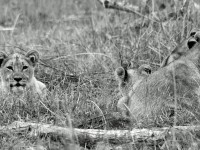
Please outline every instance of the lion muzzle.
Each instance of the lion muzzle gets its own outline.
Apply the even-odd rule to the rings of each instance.
[[[10,82],[10,87],[11,89],[16,88],[20,88],[21,90],[25,88],[26,86],[27,80],[22,78],[23,77],[16,76],[18,77],[13,77],[13,78]]]

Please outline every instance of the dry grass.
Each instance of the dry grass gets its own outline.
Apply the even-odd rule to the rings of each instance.
[[[101,5],[95,0],[57,0],[31,0],[27,1],[23,0],[0,0],[0,26],[5,27],[10,27],[14,25],[14,30],[8,31],[0,31],[0,44],[2,49],[9,51],[14,46],[19,46],[26,50],[30,49],[34,49],[39,51],[41,55],[41,61],[39,66],[36,71],[37,78],[48,85],[49,93],[46,99],[40,99],[32,97],[26,97],[20,100],[10,97],[1,97],[0,106],[0,124],[5,125],[9,124],[16,120],[33,121],[37,122],[50,123],[62,126],[69,126],[87,128],[91,128],[122,129],[130,127],[121,123],[116,124],[106,119],[106,115],[116,111],[116,102],[120,97],[116,82],[114,79],[114,70],[121,65],[121,62],[128,62],[133,61],[138,64],[149,63],[154,71],[158,68],[164,58],[184,37],[185,22],[188,27],[186,33],[193,27],[200,27],[198,21],[193,22],[179,18],[170,21],[161,27],[158,23],[153,23],[148,27],[140,29],[135,27],[137,17],[132,14],[111,10],[103,10]],[[73,149],[74,145],[63,139],[46,137],[41,139],[41,137],[31,138],[23,134],[19,135],[5,134],[0,134],[0,145],[1,149],[25,149],[31,146],[36,146],[36,150],[43,145],[49,149]],[[185,134],[177,138],[176,149],[188,149],[193,145],[194,149],[198,144],[198,140],[195,134]],[[160,126],[168,126],[173,124],[173,119],[166,118],[157,123],[152,119],[152,123],[147,125],[143,124],[145,127]],[[164,149],[171,149],[172,139],[165,139]],[[192,122],[191,118],[186,118],[176,124],[184,125]],[[126,149],[137,149],[136,146],[131,148],[128,144]],[[105,118],[97,118],[103,113]],[[148,149],[144,146],[140,149]],[[156,149],[153,145],[152,149]]]

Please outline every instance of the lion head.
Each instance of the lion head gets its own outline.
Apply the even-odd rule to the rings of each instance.
[[[121,92],[121,94],[124,96],[128,94],[125,91],[132,89],[134,85],[135,85],[139,82],[145,77],[147,77],[150,73],[151,75],[151,67],[149,65],[145,64],[142,65],[138,68],[132,68],[128,69],[123,67],[120,67],[115,70],[115,77],[119,84],[119,86],[118,87]]]
[[[0,52],[0,68],[1,84],[1,89],[4,91],[14,93],[19,93],[23,91],[25,90],[23,89],[28,89],[33,88],[33,89],[37,87],[37,81],[34,76],[34,71],[35,67],[39,60],[39,53],[36,51],[30,51],[25,55],[17,53],[16,53],[9,55],[3,52]]]
[[[142,80],[151,74],[151,67],[145,63],[138,68],[134,68],[128,69],[124,67],[120,67],[115,70],[115,74],[116,80],[117,80],[119,84],[118,86],[119,90],[123,97],[119,99],[118,103],[117,104],[117,108],[120,113],[121,111],[122,116],[126,118],[127,117],[129,113],[128,112],[128,108],[130,101],[128,100],[130,100],[128,95],[130,91],[134,90]]]

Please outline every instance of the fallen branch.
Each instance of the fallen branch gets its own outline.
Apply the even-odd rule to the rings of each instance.
[[[143,26],[148,26],[151,21],[156,22],[164,22],[170,20],[175,20],[177,17],[182,16],[183,16],[188,13],[187,12],[189,4],[190,1],[188,0],[185,1],[181,9],[176,12],[169,12],[168,15],[164,15],[167,14],[162,12],[164,11],[152,12],[148,12],[151,14],[145,15],[143,14],[139,12],[139,11],[143,9],[138,6],[133,5],[128,3],[115,1],[116,0],[97,0],[107,9],[113,9],[123,11],[130,13],[138,14],[137,15],[141,17],[135,21],[137,23],[136,26],[145,27]]]
[[[79,143],[94,143],[105,140],[108,141],[113,144],[133,143],[136,144],[141,142],[145,142],[149,144],[154,144],[158,141],[163,141],[167,135],[171,135],[172,130],[169,127],[152,129],[144,129],[122,130],[109,130],[87,129],[67,128],[46,124],[37,123],[23,122],[17,121],[7,126],[0,127],[0,133],[21,133],[25,131],[32,137],[34,136],[45,135],[52,135],[65,137],[65,139],[72,140],[76,140],[77,138]],[[172,129],[178,130],[180,132],[196,132],[194,133],[200,132],[200,126],[176,126]]]
[[[143,15],[139,13],[140,8],[137,6],[122,2],[117,2],[109,0],[98,0],[105,8],[110,9],[114,9],[128,12],[138,14],[136,15],[142,16],[143,16]]]

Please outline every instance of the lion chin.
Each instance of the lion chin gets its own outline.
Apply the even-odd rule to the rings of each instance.
[[[21,86],[13,86],[11,89],[11,93],[14,93],[16,95],[21,95],[25,92],[25,88]]]
[[[14,95],[18,94],[16,95],[20,94],[20,95],[24,93],[25,91],[26,85],[24,84],[17,83],[15,84],[10,84],[10,92],[16,94]]]

